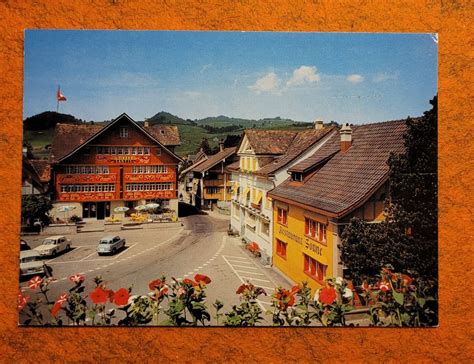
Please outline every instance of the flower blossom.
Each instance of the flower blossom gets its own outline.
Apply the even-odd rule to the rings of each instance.
[[[114,295],[113,302],[117,305],[122,306],[127,304],[130,295],[128,290],[124,288],[120,288],[120,289],[116,291]]]
[[[36,276],[32,278],[28,281],[28,287],[33,290],[39,287],[40,287],[43,282],[43,279],[40,277],[38,276]]]
[[[200,283],[201,282],[205,283],[203,284],[207,284],[211,283],[211,279],[207,276],[202,274],[196,274],[194,278],[196,282]]]
[[[17,309],[20,311],[25,307],[30,298],[29,296],[25,296],[20,292],[17,298]]]
[[[164,282],[163,283],[161,279],[156,279],[149,282],[148,286],[151,291],[155,290],[160,288]]]
[[[76,284],[78,284],[84,281],[85,280],[85,276],[80,274],[75,274],[71,276],[70,275],[69,280],[72,282]]]
[[[91,301],[95,304],[105,304],[109,296],[107,292],[101,287],[97,287],[95,290],[90,293],[90,297]]]
[[[335,289],[332,287],[323,287],[319,292],[319,296],[318,298],[321,303],[328,305],[334,303],[337,297],[337,293]]]

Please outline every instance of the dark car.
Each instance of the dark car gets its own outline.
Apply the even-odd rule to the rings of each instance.
[[[28,250],[32,249],[31,248],[25,240],[21,239],[20,240],[20,251]]]

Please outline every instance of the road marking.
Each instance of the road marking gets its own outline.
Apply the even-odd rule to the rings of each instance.
[[[207,266],[208,264],[209,263],[205,263],[204,265],[203,263],[203,266]]]
[[[119,257],[124,253],[130,250],[130,249],[136,245],[138,244],[136,243],[134,244],[133,244],[125,249],[114,258],[115,261],[118,257]]]
[[[229,262],[223,254],[222,257],[224,259],[231,269],[236,275],[242,283],[245,283],[244,277],[241,277],[231,264]],[[266,311],[262,304],[258,301],[257,302],[263,311]],[[226,238],[224,235],[224,239]]]
[[[267,302],[259,300],[256,301],[259,302],[261,304],[270,305],[271,307],[272,303],[271,302]]]
[[[69,252],[76,251],[83,247],[84,246],[78,246],[74,247],[74,250],[70,250],[65,252],[59,256],[56,257],[45,262],[48,264],[49,263],[53,263],[54,261],[55,260],[62,257],[68,253]],[[56,261],[55,263],[57,263]]]
[[[269,280],[265,280],[251,277],[242,276],[242,278],[248,279],[251,280],[255,280],[264,282],[271,283]]]
[[[195,272],[192,271],[190,273],[189,271],[187,275],[191,275]]]
[[[233,264],[246,264],[248,266],[256,266],[253,263],[249,262],[241,261],[237,261],[229,259],[227,260]]]
[[[236,270],[237,272],[242,273],[253,274],[262,276],[266,276],[264,274],[255,272],[250,272],[238,270]]]
[[[234,258],[247,260],[247,258],[245,257],[234,256],[228,255],[224,255],[229,258]]]
[[[83,261],[89,257],[95,254],[97,254],[97,252],[93,251],[95,252],[93,252],[85,257],[79,260],[79,261]]]
[[[255,269],[257,270],[258,268],[254,266],[254,267],[249,266],[245,266],[234,264],[232,265],[235,267],[237,267],[249,269]]]
[[[275,287],[271,287],[260,285],[257,286],[268,290],[274,291],[275,289]]]

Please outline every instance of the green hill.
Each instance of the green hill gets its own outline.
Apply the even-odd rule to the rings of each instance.
[[[149,122],[150,125],[161,124],[185,125],[195,125],[197,124],[193,121],[189,119],[185,120],[177,116],[164,111],[162,111],[149,118],[145,119]]]
[[[24,120],[23,125],[24,129],[32,131],[35,130],[45,130],[49,129],[54,128],[57,123],[61,123],[78,124],[84,122],[82,119],[77,119],[72,115],[59,113],[51,111],[47,111],[42,113],[29,117]]]
[[[150,125],[165,124],[175,125],[178,127],[181,139],[181,145],[175,150],[179,155],[184,156],[195,151],[198,147],[203,137],[207,138],[211,147],[216,147],[220,139],[225,139],[227,135],[241,135],[245,129],[253,128],[264,129],[295,129],[299,130],[312,127],[312,124],[278,117],[259,119],[259,120],[230,117],[222,115],[193,120],[187,119],[183,119],[178,116],[162,111],[147,119]],[[46,157],[49,153],[46,147],[51,144],[55,125],[59,122],[62,123],[81,123],[86,122],[80,119],[76,119],[74,116],[52,112],[46,112],[30,117],[24,120],[24,141],[30,143],[33,147],[33,152],[35,156]],[[139,125],[143,125],[143,121],[138,121]]]

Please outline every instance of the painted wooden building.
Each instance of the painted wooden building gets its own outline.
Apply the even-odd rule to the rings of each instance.
[[[149,201],[161,200],[162,206],[177,211],[178,207],[177,190],[177,166],[181,159],[174,152],[174,147],[180,144],[178,129],[174,126],[162,125],[157,126],[139,125],[126,114],[122,114],[106,126],[86,124],[77,125],[67,124],[57,124],[55,131],[51,154],[51,176],[54,186],[54,206],[71,205],[76,206],[72,213],[85,218],[103,219],[111,215],[116,207],[123,206],[131,208]],[[57,215],[57,209],[53,209],[53,215]]]
[[[384,219],[384,203],[389,187],[389,167],[387,163],[390,153],[403,153],[404,147],[405,121],[391,121],[355,126],[344,125],[326,144],[310,157],[289,169],[291,177],[268,193],[273,200],[273,265],[295,282],[308,281],[311,288],[318,288],[323,284],[326,277],[343,276],[343,267],[340,262],[338,246],[342,231],[352,217],[358,217],[366,221],[377,223]]]

